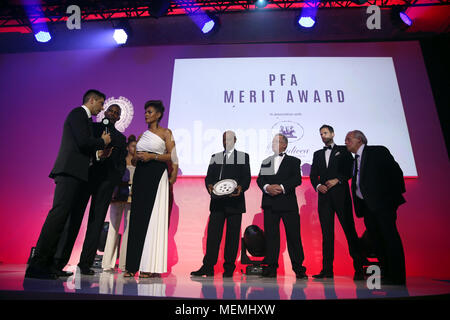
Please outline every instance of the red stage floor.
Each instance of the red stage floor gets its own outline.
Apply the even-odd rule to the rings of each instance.
[[[92,298],[119,299],[141,298],[210,299],[241,300],[320,300],[400,298],[441,296],[450,294],[450,279],[434,279],[423,277],[408,277],[406,286],[383,286],[379,289],[369,290],[365,281],[354,281],[349,277],[335,276],[334,280],[314,280],[310,277],[306,280],[298,280],[293,276],[288,275],[280,276],[276,279],[267,279],[256,276],[248,276],[236,273],[233,278],[223,279],[220,274],[212,278],[192,278],[187,274],[169,274],[157,279],[124,278],[122,273],[99,272],[92,276],[85,276],[80,274],[76,267],[69,267],[65,270],[75,271],[74,276],[55,280],[24,279],[26,265],[8,265],[0,265],[0,299],[20,298],[39,299],[53,298],[88,299],[92,294]]]

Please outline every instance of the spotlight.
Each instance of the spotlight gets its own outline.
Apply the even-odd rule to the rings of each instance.
[[[406,25],[410,26],[412,25],[412,21],[410,17],[407,15],[406,10],[401,12],[400,11],[399,15],[401,19]]]
[[[201,30],[205,34],[209,33],[214,27],[215,26],[215,22],[212,20],[208,20],[210,21],[205,22]]]
[[[47,31],[40,31],[36,33],[35,32],[35,37],[38,42],[45,43],[51,40],[51,36],[49,32]]]
[[[302,15],[298,21],[298,22],[300,26],[305,28],[309,28],[313,27],[315,23],[315,19],[311,17],[308,16],[304,17]]]
[[[126,44],[128,40],[131,36],[132,34],[132,30],[130,26],[128,21],[126,19],[124,20],[120,20],[116,22],[113,22],[113,26],[114,30],[113,37],[117,44],[121,45]]]
[[[212,34],[213,32],[214,31],[218,29],[219,23],[219,19],[214,15],[210,13],[203,13],[203,12],[197,17],[193,18],[196,22],[198,26],[201,30],[203,34]]]
[[[117,44],[124,44],[127,42],[128,36],[125,30],[123,29],[115,29],[113,36],[113,37]]]
[[[262,274],[262,268],[261,264],[264,264],[264,260],[253,260],[248,256],[247,251],[253,257],[265,258],[266,251],[264,231],[255,225],[250,225],[245,229],[243,238],[241,238],[241,264],[247,264],[246,273],[248,275],[258,275]]]
[[[262,8],[266,7],[267,3],[267,0],[256,0],[255,5],[258,8]]]
[[[405,29],[411,26],[413,22],[411,18],[409,17],[407,13],[408,11],[408,7],[406,6],[393,6],[392,9],[391,13],[391,17],[393,25],[398,27],[401,29]]]
[[[300,16],[298,20],[298,23],[301,27],[306,28],[311,28],[315,25],[316,21],[316,17],[318,8],[318,3],[314,2],[314,6],[308,7],[307,6],[303,7]]]

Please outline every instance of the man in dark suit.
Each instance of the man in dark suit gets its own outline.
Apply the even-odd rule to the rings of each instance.
[[[396,226],[397,210],[399,206],[406,202],[402,195],[405,191],[405,185],[403,177],[403,172],[386,147],[382,146],[368,146],[366,137],[361,131],[355,130],[348,133],[345,140],[346,148],[355,155],[355,162],[352,179],[352,193],[356,215],[364,218],[364,222],[371,239],[374,243],[377,256],[384,268],[383,284],[397,284],[402,285],[406,283],[405,258],[402,242]]]
[[[190,273],[194,276],[214,276],[214,266],[217,262],[221,238],[225,221],[226,221],[226,234],[224,254],[224,272],[223,277],[232,277],[235,267],[235,262],[239,245],[240,234],[242,215],[246,210],[244,193],[249,187],[251,179],[249,160],[249,154],[235,150],[236,137],[234,132],[228,131],[223,134],[223,141],[224,151],[212,155],[205,180],[205,185],[211,197],[210,206],[210,215],[208,224],[206,253],[204,257],[202,267],[198,270]],[[213,187],[219,180],[232,179],[237,182],[237,188],[232,194],[218,198],[213,193]]]
[[[89,170],[89,185],[82,193],[80,197],[78,210],[73,212],[65,228],[56,252],[54,265],[56,270],[62,270],[68,262],[82,222],[84,213],[86,207],[90,196],[92,196],[91,201],[88,224],[80,260],[78,265],[82,274],[88,275],[92,275],[96,272],[90,269],[94,261],[104,222],[114,189],[120,182],[126,168],[126,163],[125,159],[127,154],[126,145],[126,137],[115,128],[115,123],[120,119],[121,113],[121,109],[119,105],[113,103],[105,112],[105,119],[109,119],[109,124],[105,126],[102,122],[93,124],[94,136],[99,136],[105,129],[111,134],[111,142],[106,149],[100,151],[98,157],[93,163]]]
[[[288,140],[283,134],[278,134],[273,138],[272,145],[273,155],[267,158],[263,161],[259,175],[257,179],[257,184],[263,192],[262,203],[262,207],[264,211],[264,226],[266,238],[266,245],[267,253],[264,261],[267,265],[263,272],[263,277],[276,277],[277,273],[280,245],[280,232],[279,227],[281,218],[285,227],[288,250],[293,269],[298,279],[307,278],[305,273],[306,269],[303,265],[304,256],[300,233],[300,220],[299,211],[295,189],[302,183],[301,170],[301,162],[298,158],[290,156],[285,153],[288,144]]]
[[[71,110],[64,123],[62,139],[58,155],[50,176],[54,180],[56,185],[54,193],[53,207],[49,212],[41,231],[36,247],[35,253],[26,271],[25,278],[57,279],[57,271],[52,270],[53,258],[64,227],[71,213],[78,206],[79,194],[87,187],[89,167],[92,163],[92,156],[96,151],[105,148],[111,141],[110,134],[104,133],[99,137],[94,137],[93,132],[91,115],[97,115],[103,108],[105,95],[97,90],[88,90],[83,97],[83,106]],[[60,274],[64,276],[69,274]]]
[[[364,277],[358,236],[356,231],[353,217],[352,202],[348,182],[352,175],[353,162],[353,158],[350,152],[343,146],[339,146],[334,143],[334,129],[328,125],[323,125],[320,129],[320,134],[325,146],[324,148],[315,152],[313,158],[310,175],[310,180],[313,187],[318,193],[318,210],[322,233],[322,254],[323,256],[321,273],[312,276],[317,279],[328,278],[333,278],[334,242],[334,231],[335,213],[336,213],[347,240],[355,271],[354,276],[354,280],[362,280]]]

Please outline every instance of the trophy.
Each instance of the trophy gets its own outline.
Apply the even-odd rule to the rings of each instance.
[[[213,186],[212,195],[213,195],[217,198],[228,196],[234,192],[237,186],[237,182],[235,180],[231,179],[225,179],[219,181]]]

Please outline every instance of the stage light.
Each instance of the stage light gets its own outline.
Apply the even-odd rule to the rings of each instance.
[[[412,25],[412,21],[410,17],[407,15],[406,10],[401,12],[400,11],[399,15],[401,19],[406,25],[410,26]]]
[[[266,7],[267,3],[267,0],[257,0],[255,4],[256,7],[258,8],[262,8]]]
[[[298,23],[301,27],[306,28],[311,28],[315,25],[317,12],[320,1],[312,1],[310,2],[311,6],[307,6],[303,7],[300,16],[298,20]]]
[[[35,37],[38,42],[45,43],[51,40],[51,36],[49,32],[47,31],[40,31],[35,34]]]
[[[408,15],[408,11],[409,7],[407,6],[393,6],[391,12],[391,16],[392,24],[397,27],[401,29],[405,29],[411,26],[413,22],[411,18]]]
[[[126,44],[129,39],[131,38],[132,34],[132,29],[127,19],[119,19],[121,20],[114,21],[113,24],[114,33],[113,34],[113,38],[118,45],[122,45]]]
[[[300,17],[299,21],[298,22],[300,26],[305,28],[309,28],[313,27],[315,23],[315,19],[312,19],[314,18],[307,16],[309,17]]]
[[[204,23],[204,24],[201,30],[205,34],[209,33],[214,27],[215,25],[215,23],[212,19],[208,21]]]
[[[214,31],[218,29],[219,25],[219,20],[216,16],[211,13],[208,13],[202,12],[198,15],[192,16],[191,17],[197,25],[201,30],[203,34],[212,34],[213,32]]]
[[[127,42],[128,36],[125,30],[123,29],[115,29],[113,36],[113,37],[117,44],[124,44]]]

